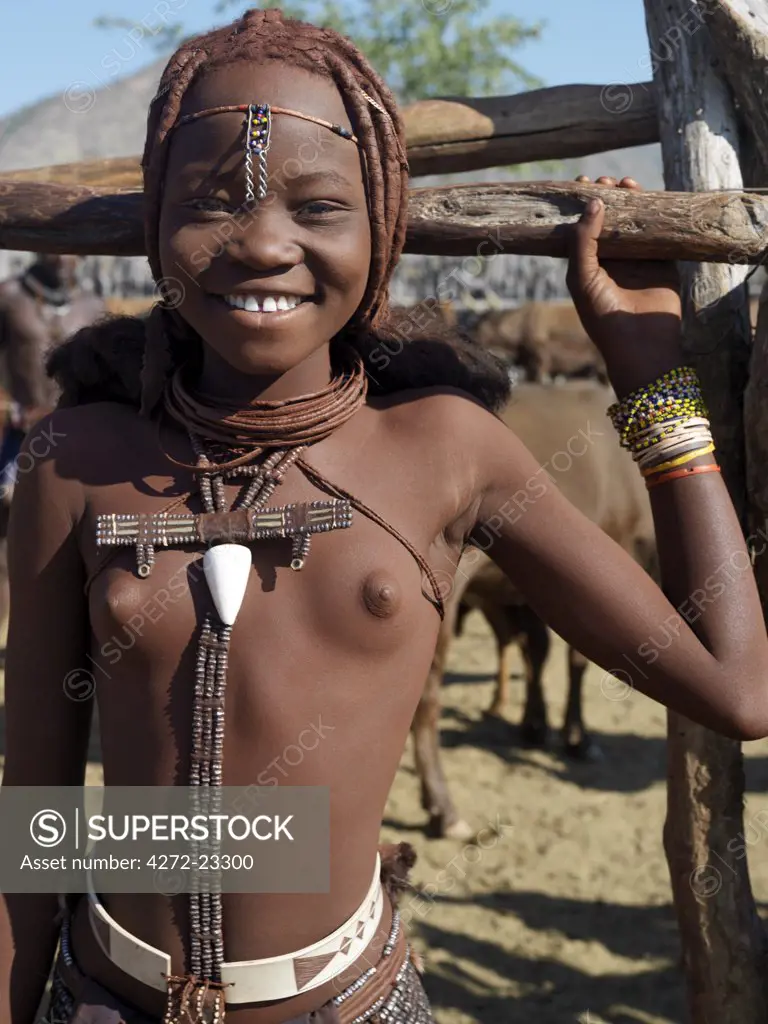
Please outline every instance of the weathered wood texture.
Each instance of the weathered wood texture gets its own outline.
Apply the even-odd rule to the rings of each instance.
[[[124,188],[134,190],[143,188],[143,183],[139,156],[117,158],[101,159],[76,163],[68,163],[3,172],[3,177],[16,181],[52,183],[62,185],[82,185],[112,190]]]
[[[668,803],[664,837],[680,931],[692,1024],[762,1024],[768,1019],[764,977],[763,935],[752,896],[746,860],[732,851],[743,831],[744,776],[740,743],[717,735],[671,712],[668,719]],[[741,186],[737,116],[727,87],[720,75],[705,17],[690,29],[692,14],[704,15],[701,6],[688,0],[644,0],[651,53],[673,50],[669,59],[656,61],[656,83],[666,187],[693,190]],[[747,377],[749,329],[744,269],[728,264],[683,267],[686,356],[697,366],[708,403],[720,462],[739,517],[745,522],[745,479],[742,404]]]
[[[85,186],[70,186],[0,180],[0,248],[24,251],[125,256],[144,254],[142,219],[143,193],[132,190],[109,192]]]
[[[482,99],[442,99],[421,101],[404,109],[409,165],[413,176],[471,170],[488,167],[581,156],[659,141],[653,86],[650,82],[608,86],[569,85],[526,92],[511,96]]]
[[[653,83],[634,83],[618,85],[572,85],[549,88],[503,97],[481,98],[450,98],[419,101],[402,109],[411,176],[467,171],[482,168],[580,156],[659,141]],[[18,180],[78,184],[113,188],[142,186],[139,156],[6,172],[6,176]]]
[[[457,186],[411,190],[407,252],[488,257],[501,252],[564,257],[568,226],[577,220],[587,200],[597,194],[605,198],[607,214],[601,251],[605,257],[723,261],[734,263],[759,261],[768,247],[768,198],[757,194],[699,194],[652,192],[642,194],[578,183],[539,182]],[[113,193],[95,188],[0,180],[0,248],[85,254],[138,255],[143,254],[142,193],[128,190]]]
[[[755,573],[765,614],[768,621],[768,284],[760,296],[758,319],[751,355],[749,382],[745,397],[745,426],[749,517]],[[728,55],[723,57],[726,72],[746,118],[752,125],[755,148],[759,154],[762,173],[768,166],[768,120],[764,102],[759,104],[760,91],[764,90],[768,65],[768,3],[745,0],[722,0],[722,12],[713,12],[713,33],[722,45],[727,45],[750,64],[743,67]]]
[[[749,382],[745,396],[745,422],[748,496],[750,533],[754,558],[754,569],[765,613],[768,620],[768,282],[764,285],[759,302],[757,323],[751,356]]]
[[[713,40],[715,52],[740,108],[740,114],[748,129],[764,168],[768,168],[768,92],[766,86],[768,71],[768,6],[764,0],[703,0],[703,6],[707,13],[707,24]],[[760,183],[766,185],[768,180]]]

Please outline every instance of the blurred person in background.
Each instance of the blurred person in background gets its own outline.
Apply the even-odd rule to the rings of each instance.
[[[48,353],[81,328],[94,322],[106,312],[101,299],[84,289],[77,278],[81,258],[73,255],[39,254],[22,274],[0,283],[0,354],[3,364],[2,440],[0,444],[0,631],[8,619],[7,549],[6,544],[9,508],[19,468],[18,457],[23,438],[34,424],[53,409],[58,398],[58,389],[45,372],[45,360]]]

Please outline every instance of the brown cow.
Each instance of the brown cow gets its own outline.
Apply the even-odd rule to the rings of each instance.
[[[639,561],[649,571],[655,571],[653,523],[647,493],[641,477],[629,454],[621,449],[605,411],[613,398],[610,389],[596,382],[574,381],[559,385],[521,384],[501,418],[523,441],[542,465],[542,474],[530,482],[526,493],[519,492],[507,504],[516,516],[535,513],[536,500],[547,486],[557,485],[568,499]],[[469,607],[482,610],[497,637],[500,665],[493,711],[500,712],[509,680],[503,651],[512,639],[522,640],[527,680],[527,698],[522,734],[528,741],[543,742],[547,732],[547,713],[540,677],[550,641],[546,627],[482,550],[470,547],[461,559],[424,692],[413,722],[415,756],[422,789],[422,804],[430,817],[430,835],[467,837],[469,830],[452,803],[440,762],[439,743],[440,690],[448,650],[458,622]],[[570,690],[563,739],[573,753],[588,753],[591,745],[581,722],[581,681],[586,663],[578,651],[569,652]],[[487,527],[477,535],[478,546],[492,553],[493,535]]]
[[[419,303],[411,306],[393,306],[391,310],[394,320],[399,323],[410,320],[411,326],[410,331],[406,330],[406,337],[413,333],[428,333],[430,329],[438,326],[456,327],[458,321],[457,312],[451,300],[438,299],[434,297],[429,297]]]
[[[473,330],[473,337],[478,343],[524,371],[527,381],[548,382],[558,376],[596,378],[605,383],[607,379],[603,361],[584,330],[573,303],[569,301],[534,301],[513,309],[489,312],[480,318]]]

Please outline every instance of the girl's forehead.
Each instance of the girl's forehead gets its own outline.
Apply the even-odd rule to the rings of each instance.
[[[185,94],[180,113],[184,114],[241,104],[256,103],[279,107],[350,127],[351,122],[338,89],[330,79],[280,62],[266,64],[241,61],[205,73]],[[245,172],[243,112],[228,111],[198,119],[182,126],[174,132],[166,175],[170,191],[196,188],[203,184],[240,180]],[[359,148],[354,142],[339,137],[327,128],[290,115],[275,114],[271,135],[271,145],[267,157],[268,175],[290,164],[286,188],[310,173],[316,176],[333,170],[343,176],[351,190],[364,188],[364,167]]]
[[[349,125],[349,117],[342,97],[333,81],[329,78],[282,61],[258,62],[239,60],[204,73],[185,94],[181,108],[181,115],[224,105],[254,103],[285,107],[337,123]]]

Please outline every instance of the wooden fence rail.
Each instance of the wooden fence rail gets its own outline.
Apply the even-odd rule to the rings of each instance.
[[[570,85],[537,90],[504,97],[435,99],[416,102],[403,109],[411,176],[468,171],[482,168],[580,156],[659,141],[654,85],[647,82],[616,85]],[[142,187],[139,156],[4,172],[3,176],[19,180],[52,182],[69,185],[79,184],[109,188]]]
[[[768,198],[756,193],[730,192],[688,193],[656,192],[639,193],[578,183],[538,182],[469,185],[411,190],[409,223],[406,250],[413,253],[489,257],[501,252],[561,257],[566,254],[567,227],[577,220],[587,200],[596,194],[604,197],[607,215],[601,250],[607,258],[675,259],[711,262],[759,263],[768,251]],[[89,187],[0,180],[0,248],[44,252],[129,256],[143,254],[142,192],[130,190],[111,191]]]

